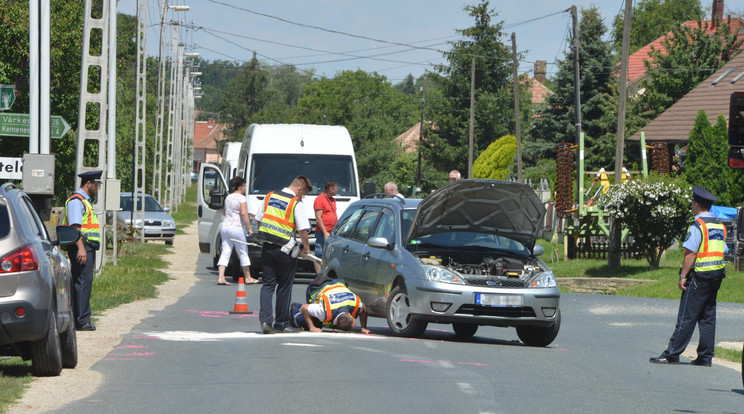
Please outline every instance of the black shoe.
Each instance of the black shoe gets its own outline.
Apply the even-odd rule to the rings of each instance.
[[[261,323],[261,328],[264,334],[271,334],[276,333],[276,332],[272,326],[270,324],[266,323]]]
[[[297,328],[289,326],[286,326],[282,328],[274,328],[275,332],[278,333],[298,333],[302,331],[300,328]]]
[[[707,362],[698,358],[692,361],[691,360],[691,365],[710,367],[711,367],[711,362],[709,361]]]
[[[677,358],[674,359],[660,356],[661,357],[653,357],[648,360],[652,363],[659,364],[679,364],[679,359]]]
[[[86,323],[82,325],[75,328],[79,331],[95,331],[96,329],[96,328],[93,324],[89,323]]]

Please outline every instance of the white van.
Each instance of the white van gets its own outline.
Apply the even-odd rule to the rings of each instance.
[[[239,161],[240,151],[242,144],[241,142],[229,142],[224,145],[222,156],[221,169],[224,178],[227,183],[237,174]]]
[[[311,222],[310,238],[311,250],[314,244],[315,216],[313,206],[316,197],[323,192],[325,182],[331,178],[338,183],[337,202],[337,216],[341,216],[348,205],[360,198],[356,160],[350,135],[345,127],[292,124],[277,124],[267,125],[253,124],[247,129],[240,147],[237,174],[247,179],[248,213],[255,214],[268,192],[280,190],[290,184],[294,177],[301,175],[307,176],[313,184],[313,190],[302,199]],[[198,212],[199,246],[201,252],[212,255],[215,267],[220,254],[221,242],[222,201],[228,192],[228,181],[219,167],[209,164],[202,164],[199,171]],[[250,247],[251,272],[257,277],[260,267],[260,248]],[[299,270],[313,272],[312,262],[300,260],[298,264]],[[237,280],[237,265],[231,261],[229,273]],[[204,177],[216,174],[214,185]]]

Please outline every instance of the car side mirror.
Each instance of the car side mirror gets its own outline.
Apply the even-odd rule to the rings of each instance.
[[[533,255],[536,256],[540,256],[544,254],[545,252],[544,248],[543,247],[539,245],[535,245],[533,251]]]
[[[210,195],[209,206],[211,209],[218,210],[223,208],[224,204],[224,199],[226,196],[226,194],[221,192],[217,189],[210,190]]]
[[[374,237],[369,239],[367,243],[370,247],[379,248],[390,250],[392,250],[393,246],[393,244],[389,242],[386,238],[382,237]]]
[[[76,227],[70,226],[60,225],[56,227],[56,231],[57,239],[54,244],[59,245],[70,245],[76,243],[80,239],[81,235],[80,231]]]
[[[170,207],[163,207],[163,211],[167,213],[169,213],[171,209]]]

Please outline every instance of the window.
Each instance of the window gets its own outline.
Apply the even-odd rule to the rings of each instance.
[[[323,192],[325,182],[329,179],[335,180],[338,185],[337,197],[357,196],[356,177],[352,156],[330,155],[284,154],[253,154],[248,189],[248,194],[264,194],[288,186],[296,176],[303,175],[309,178],[313,184],[313,188],[309,195],[318,195]]]
[[[10,232],[10,222],[7,205],[3,204],[0,204],[0,239],[7,237]]]
[[[394,217],[393,212],[387,209],[383,209],[382,213],[378,224],[372,237],[382,237],[386,239],[390,242],[395,241]]]
[[[38,235],[40,239],[45,240],[49,239],[47,231],[45,226],[39,217],[32,202],[26,197],[22,197],[22,209],[24,210],[24,214],[27,216],[29,224],[33,232]]]
[[[360,206],[356,206],[347,208],[338,224],[334,227],[333,234],[337,235],[341,237],[347,237],[350,232],[354,227],[357,222],[363,211]]]
[[[370,235],[372,230],[380,215],[380,211],[376,209],[366,211],[355,228],[351,234],[350,238],[363,242],[366,242]]]

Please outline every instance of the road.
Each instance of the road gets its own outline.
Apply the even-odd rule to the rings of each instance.
[[[376,413],[383,412],[534,413],[591,412],[614,413],[641,412],[744,412],[744,392],[738,371],[718,365],[708,368],[683,364],[676,366],[651,365],[647,359],[661,353],[674,327],[677,301],[611,296],[563,294],[562,298],[563,327],[555,342],[548,348],[533,348],[521,345],[513,328],[482,327],[472,340],[457,340],[449,325],[431,325],[422,340],[392,338],[383,319],[370,318],[371,335],[343,333],[261,335],[257,316],[259,285],[246,286],[250,315],[231,315],[237,286],[218,286],[209,256],[200,255],[196,267],[197,282],[183,298],[136,325],[114,350],[92,367],[106,379],[93,395],[66,405],[54,412],[73,414],[135,412],[161,413],[248,412],[337,412]],[[719,304],[717,341],[740,341],[744,337],[743,304]],[[293,298],[303,298],[307,281],[295,283]]]

